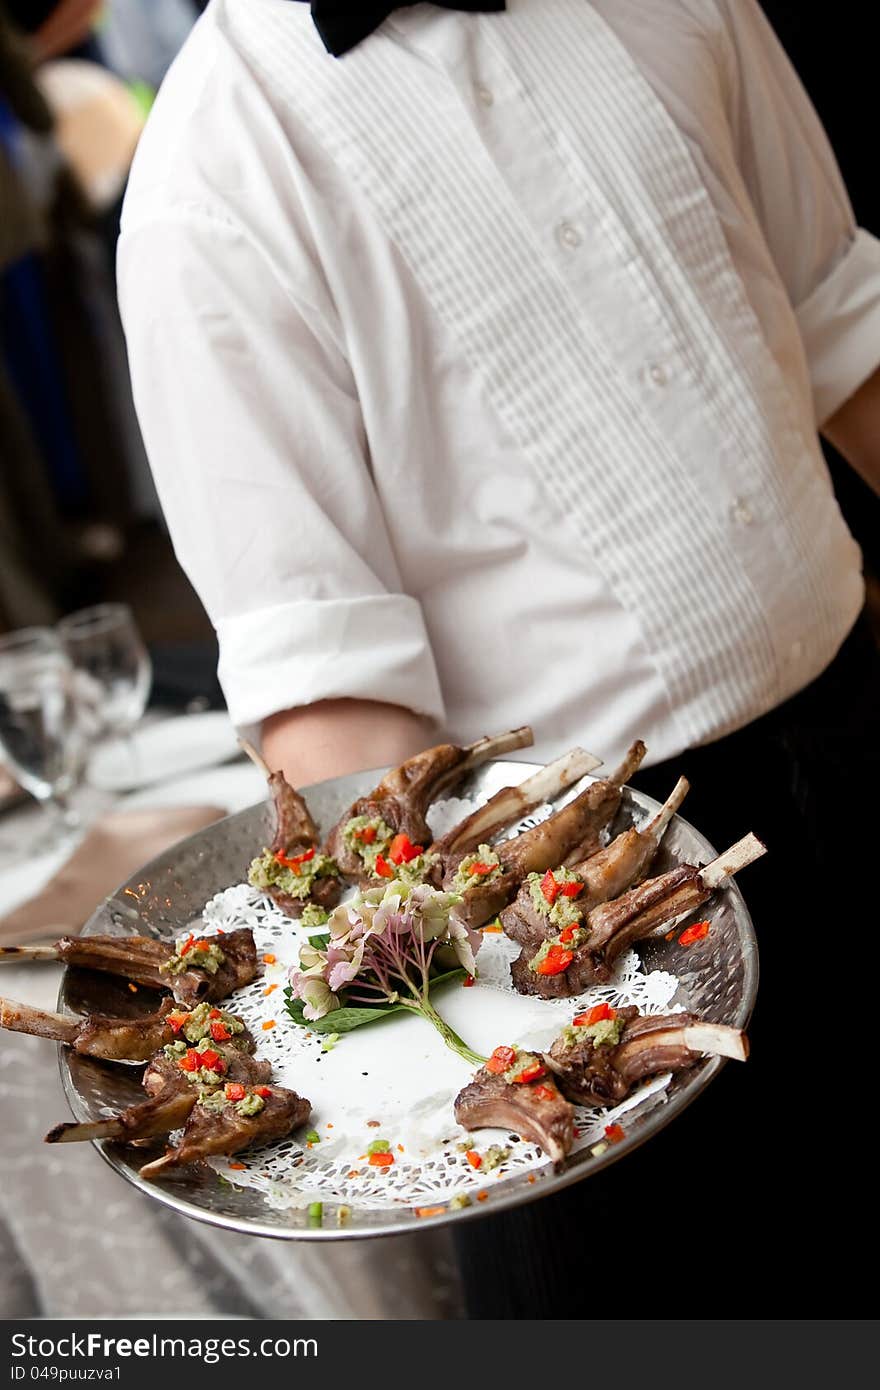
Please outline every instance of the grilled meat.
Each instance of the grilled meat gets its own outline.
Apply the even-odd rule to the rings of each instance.
[[[190,934],[189,946],[183,941],[181,956],[173,943],[151,937],[119,936],[64,937],[52,946],[35,946],[0,948],[0,961],[54,960],[119,976],[156,989],[171,991],[179,1002],[192,1007],[201,1000],[217,1001],[253,980],[257,973],[256,950],[252,932],[245,927],[210,940],[215,949],[217,969],[213,972],[196,964],[188,966],[185,959],[186,950],[197,961],[199,942]]]
[[[602,829],[610,823],[619,808],[623,785],[639,766],[646,752],[645,745],[638,741],[630,750],[623,764],[607,779],[597,780],[566,806],[535,827],[497,846],[491,854],[483,853],[488,847],[480,845],[477,856],[467,855],[450,862],[444,881],[445,888],[461,892],[464,901],[453,909],[453,916],[469,928],[479,927],[500,913],[509,902],[528,873],[544,871],[554,864],[561,864],[570,853],[584,854],[586,846],[596,845]]]
[[[629,829],[620,834],[605,848],[566,869],[562,865],[551,874],[551,883],[542,889],[540,878],[531,875],[522,884],[515,900],[501,915],[501,922],[507,935],[536,951],[543,941],[555,938],[562,926],[582,921],[593,908],[620,895],[643,879],[672,818],[680,806],[689,788],[686,780],[682,778],[661,810],[644,830]]]
[[[254,1047],[252,1036],[237,1017],[203,1003],[188,1014],[176,1009],[170,999],[164,1000],[158,1012],[144,1016],[119,1018],[97,1013],[81,1017],[40,1010],[11,1000],[0,999],[0,1028],[42,1037],[70,1046],[75,1052],[102,1060],[140,1064],[150,1059],[163,1047],[189,1032],[191,1040],[201,1034],[210,1040],[227,1042],[238,1050],[252,1052]]]
[[[574,1108],[560,1093],[554,1079],[539,1058],[512,1048],[499,1048],[455,1099],[454,1107],[456,1121],[469,1131],[484,1128],[500,1128],[517,1133],[523,1138],[537,1144],[555,1164],[561,1162],[570,1150],[574,1136]],[[534,1078],[520,1083],[510,1079],[511,1073],[534,1072]]]
[[[161,1158],[144,1166],[140,1171],[142,1178],[153,1179],[162,1176],[168,1169],[199,1161],[213,1155],[231,1155],[254,1144],[267,1144],[284,1137],[306,1122],[311,1112],[311,1104],[293,1091],[279,1086],[261,1086],[258,1091],[264,1106],[255,1114],[243,1114],[233,1101],[228,1100],[218,1108],[210,1098],[198,1101],[191,1110],[180,1145]]]
[[[206,1056],[216,1070],[208,1073],[212,1079],[206,1082],[201,1070],[184,1071],[181,1066],[181,1058],[172,1056],[163,1048],[149,1062],[141,1080],[150,1100],[130,1106],[111,1119],[86,1123],[67,1122],[55,1126],[46,1137],[47,1143],[80,1142],[99,1139],[113,1139],[129,1143],[167,1134],[184,1123],[198,1100],[201,1086],[206,1085],[221,1090],[231,1082],[246,1087],[266,1084],[271,1074],[271,1064],[234,1047],[200,1045],[195,1051]]]
[[[264,871],[254,876],[255,866],[260,865],[260,858],[252,866],[251,881],[268,893],[276,904],[290,917],[299,918],[307,904],[313,903],[328,911],[335,907],[341,895],[342,882],[335,865],[319,854],[320,834],[302,795],[289,784],[281,771],[273,772],[258,752],[246,740],[241,740],[242,748],[266,777],[275,810],[276,826],[274,838],[265,854],[271,877]],[[307,891],[296,896],[270,879],[278,873],[276,865],[306,879]],[[310,868],[320,867],[320,874],[310,873]]]
[[[428,846],[433,839],[426,817],[429,806],[437,797],[462,780],[469,772],[491,759],[531,744],[534,738],[530,729],[522,728],[501,735],[484,738],[466,748],[445,744],[423,751],[388,773],[368,795],[357,800],[343,815],[327,837],[325,849],[346,877],[363,886],[371,883],[376,852],[387,850],[394,835],[405,835],[413,845]],[[364,839],[362,831],[373,832],[372,838]]]
[[[714,890],[727,882],[734,873],[767,851],[756,837],[750,834],[705,868],[685,864],[641,884],[616,899],[593,908],[571,936],[564,932],[552,942],[545,941],[537,953],[532,946],[526,946],[510,967],[514,985],[520,992],[547,998],[569,997],[610,979],[615,960],[635,941],[648,937],[706,902]]]
[[[746,1060],[749,1045],[741,1030],[703,1022],[693,1014],[682,1012],[669,1015],[641,1016],[633,1006],[616,1011],[607,1009],[604,1017],[588,1024],[589,1013],[561,1033],[544,1059],[553,1072],[563,1094],[573,1103],[606,1107],[620,1103],[638,1083],[653,1075],[689,1069],[711,1054]]]

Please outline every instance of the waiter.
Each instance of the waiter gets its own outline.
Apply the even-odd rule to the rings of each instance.
[[[641,785],[666,794],[682,766],[695,784],[688,815],[717,843],[755,828],[772,850],[743,886],[757,921],[764,973],[751,1065],[722,1077],[692,1111],[620,1167],[518,1217],[481,1223],[462,1254],[475,1315],[612,1315],[633,1250],[693,1257],[710,1277],[681,1279],[645,1311],[780,1313],[781,1289],[802,1312],[833,1257],[822,1310],[855,1306],[843,1211],[856,1215],[848,1155],[807,1107],[832,1102],[838,1069],[824,1024],[808,1044],[803,1019],[845,1013],[847,1044],[858,1008],[840,926],[866,904],[858,854],[859,793],[877,772],[878,658],[863,626],[861,558],[834,501],[817,429],[877,488],[880,469],[880,245],[857,227],[822,128],[754,0],[533,0],[457,6],[213,0],[164,85],[135,162],[119,246],[121,297],[141,425],[177,550],[219,631],[221,678],[234,721],[261,728],[265,755],[298,784],[399,759],[442,734],[458,741],[528,720],[543,756],[580,741],[612,763],[640,735],[653,762]]]

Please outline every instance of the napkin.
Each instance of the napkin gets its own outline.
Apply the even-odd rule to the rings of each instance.
[[[71,857],[39,893],[0,919],[0,945],[9,946],[78,932],[100,903],[144,864],[182,839],[223,817],[227,812],[213,805],[110,812],[95,822]]]

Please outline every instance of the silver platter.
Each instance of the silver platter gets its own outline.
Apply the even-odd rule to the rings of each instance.
[[[222,1186],[212,1170],[181,1169],[164,1182],[148,1183],[138,1175],[144,1151],[106,1142],[95,1144],[108,1164],[145,1194],[187,1216],[219,1227],[279,1239],[334,1240],[383,1236],[474,1219],[524,1204],[583,1180],[624,1157],[673,1120],[719,1074],[724,1059],[714,1058],[672,1078],[665,1103],[628,1116],[625,1139],[597,1157],[586,1151],[572,1155],[559,1173],[547,1169],[538,1182],[530,1182],[524,1172],[492,1186],[486,1202],[423,1220],[406,1208],[354,1211],[350,1226],[309,1228],[304,1210],[273,1211],[256,1191]],[[273,833],[271,809],[261,803],[200,831],[146,865],[98,909],[83,930],[83,935],[140,933],[168,939],[199,918],[205,903],[217,893],[244,880],[250,860]],[[668,969],[681,983],[671,1008],[686,1007],[712,1021],[744,1029],[753,1009],[758,983],[758,951],[751,917],[735,883],[708,905],[713,927],[708,937],[686,953],[661,937],[642,944],[640,951],[648,969]],[[81,1121],[97,1120],[143,1098],[137,1067],[99,1063],[60,1048],[61,1077],[74,1116]],[[58,1008],[78,1013],[99,1011],[129,1017],[156,1008],[156,995],[143,988],[132,994],[124,980],[69,967],[61,984]],[[325,832],[350,804],[375,786],[381,772],[372,770],[322,782],[305,790],[311,813]],[[657,858],[655,873],[681,862],[706,863],[716,851],[686,820],[676,816]],[[483,766],[458,794],[481,801],[534,770],[533,763],[504,761]],[[655,813],[659,805],[644,794],[628,788],[614,832]]]

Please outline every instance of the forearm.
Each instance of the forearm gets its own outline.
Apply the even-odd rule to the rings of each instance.
[[[328,778],[367,768],[395,765],[438,740],[428,721],[399,706],[360,700],[338,699],[281,712],[264,721],[262,727],[262,754],[273,771],[281,768],[292,785],[300,787]]]
[[[880,494],[880,368],[855,392],[822,427],[822,433],[877,494]]]

